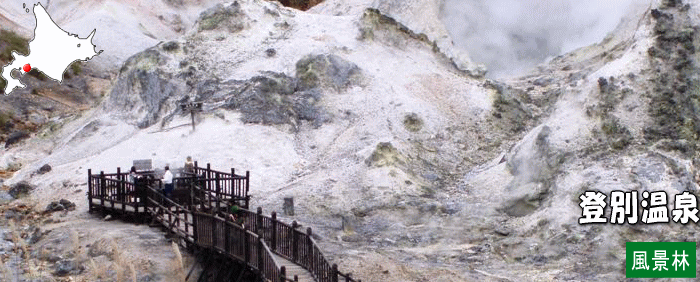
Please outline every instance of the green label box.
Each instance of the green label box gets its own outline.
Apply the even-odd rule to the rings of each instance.
[[[626,242],[626,278],[696,278],[696,242]]]

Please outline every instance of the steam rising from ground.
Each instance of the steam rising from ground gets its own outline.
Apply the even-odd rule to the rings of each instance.
[[[485,64],[489,70],[488,77],[498,78],[521,74],[550,58],[600,41],[617,26],[634,0],[531,0],[527,1],[517,0],[445,0],[441,16],[457,47],[467,50],[474,61]]]

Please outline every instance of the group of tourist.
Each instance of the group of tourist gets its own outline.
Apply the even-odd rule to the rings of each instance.
[[[174,188],[173,181],[173,175],[170,169],[168,164],[164,168],[164,173],[161,179],[164,187],[161,191],[167,198],[171,195]],[[184,168],[185,173],[194,173],[194,163],[191,156],[188,156],[185,163]],[[135,166],[132,166],[128,177],[130,182],[134,183],[138,180],[142,178],[142,176],[138,174]]]
[[[169,164],[164,167],[164,173],[161,179],[164,187],[161,191],[166,197],[170,197],[174,188],[173,183],[173,175],[169,168]],[[242,210],[236,205],[232,205],[229,212],[228,217],[231,221],[235,223],[244,227],[244,218],[241,214]],[[191,156],[187,156],[184,168],[184,172],[190,174],[195,174],[194,163]],[[143,177],[138,174],[135,166],[132,166],[128,177],[130,182],[134,183]]]

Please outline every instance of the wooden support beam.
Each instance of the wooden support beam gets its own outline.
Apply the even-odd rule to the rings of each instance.
[[[89,213],[92,213],[93,209],[92,197],[93,193],[93,180],[92,176],[91,169],[88,169],[88,191],[87,196],[88,194],[89,209]]]

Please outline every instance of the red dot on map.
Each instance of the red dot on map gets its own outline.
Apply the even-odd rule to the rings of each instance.
[[[23,67],[24,72],[28,72],[32,69],[31,68],[30,64],[25,64]]]

